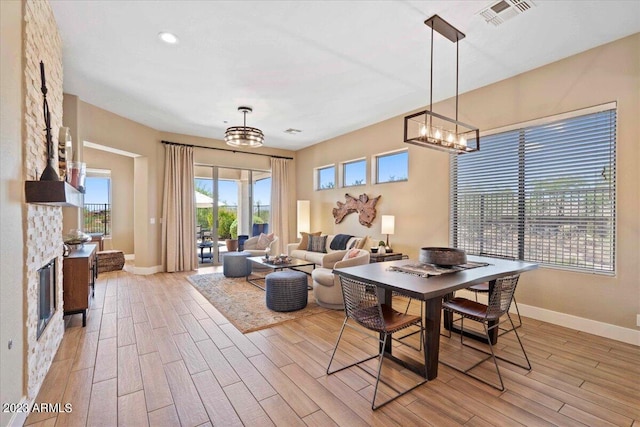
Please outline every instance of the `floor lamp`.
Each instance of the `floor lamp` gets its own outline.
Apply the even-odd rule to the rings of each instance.
[[[309,233],[310,231],[310,200],[297,200],[297,231],[298,237],[302,237],[302,232]]]

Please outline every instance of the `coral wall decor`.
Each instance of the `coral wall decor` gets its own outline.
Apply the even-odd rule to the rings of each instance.
[[[367,227],[370,227],[376,215],[376,211],[375,207],[381,196],[370,198],[365,194],[360,195],[357,199],[348,194],[345,194],[346,203],[338,201],[337,204],[338,208],[333,208],[332,212],[336,223],[337,224],[343,221],[344,217],[350,213],[358,212],[359,216],[359,223]]]

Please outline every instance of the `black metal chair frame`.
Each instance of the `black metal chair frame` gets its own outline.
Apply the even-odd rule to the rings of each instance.
[[[467,288],[465,289],[472,292],[475,294],[475,301],[478,302],[478,293],[489,294],[489,285],[490,284],[486,283],[486,287],[484,286],[478,285]],[[514,294],[513,299],[513,304],[516,310],[518,320],[517,324],[514,322],[514,328],[520,328],[522,325],[522,321],[516,299]],[[500,336],[511,331],[511,329],[505,328],[500,328],[501,332],[497,335]],[[485,283],[481,284],[485,285]]]
[[[489,294],[489,283],[484,283],[479,285],[474,285],[465,289],[469,291],[474,292],[476,303],[478,300],[478,293]],[[510,260],[514,260],[515,258],[510,256],[500,255],[483,252],[480,252],[480,256],[483,256],[497,258]],[[516,297],[514,293],[513,299],[513,303],[515,307],[517,314],[518,322],[515,328],[520,328],[522,325],[522,320],[517,303]],[[500,336],[511,331],[511,329],[500,328],[501,332],[497,335]]]
[[[422,379],[416,384],[405,390],[399,390],[381,378],[381,371],[384,359],[385,349],[389,338],[394,333],[413,325],[419,325],[424,341],[424,332],[422,316],[413,316],[401,313],[381,304],[378,298],[376,286],[345,277],[339,276],[342,287],[343,298],[345,303],[345,317],[330,360],[326,371],[328,375],[356,366],[376,379],[374,394],[372,400],[372,410],[376,410],[399,397],[408,393],[414,389],[427,382],[426,378]],[[335,356],[345,328],[349,327],[368,336],[363,330],[348,323],[350,318],[363,328],[380,334],[379,343],[380,352],[376,354],[332,371],[331,366]],[[379,382],[381,382],[397,393],[399,393],[376,405],[376,399]],[[383,311],[389,314],[391,310],[395,316],[408,318],[403,322],[399,322],[400,326],[389,330]],[[361,366],[361,364],[377,357],[379,358],[377,371],[375,375],[368,370]]]
[[[419,330],[409,332],[403,335],[395,337],[391,336],[393,340],[401,343],[421,353],[423,347],[424,335],[424,331],[421,327]],[[414,335],[416,334],[420,334],[419,345],[416,347],[409,343],[404,342],[402,340]],[[407,296],[399,293],[393,292],[393,296],[401,296],[409,298],[404,313],[406,316],[413,300],[413,298]],[[424,317],[424,301],[420,300],[420,315]]]
[[[443,309],[459,315],[461,317],[452,321],[461,321],[460,330],[460,341],[462,345],[483,353],[488,356],[465,369],[461,369],[441,359],[440,363],[493,387],[501,391],[505,390],[504,384],[497,361],[499,359],[527,370],[531,370],[530,362],[513,321],[508,311],[519,279],[518,274],[497,279],[493,291],[489,297],[489,304],[474,303],[476,307],[485,307],[484,316],[472,315],[460,311],[456,308],[473,301],[463,298],[454,298],[443,303]],[[526,361],[526,366],[500,356],[496,355],[489,336],[489,331],[508,321],[511,325],[511,329],[508,329],[502,334],[513,331],[516,337]],[[490,352],[465,343],[464,338],[464,318],[482,323]],[[489,359],[493,359],[500,385],[499,386],[469,372],[473,369]],[[488,326],[488,322],[499,320],[494,325]],[[499,321],[505,314],[507,319]],[[447,336],[451,338],[451,330]]]

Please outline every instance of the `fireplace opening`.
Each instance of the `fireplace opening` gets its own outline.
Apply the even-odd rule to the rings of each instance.
[[[39,338],[55,312],[56,308],[56,294],[55,290],[56,278],[56,260],[55,258],[38,270],[39,277],[38,298],[38,317],[37,338]]]

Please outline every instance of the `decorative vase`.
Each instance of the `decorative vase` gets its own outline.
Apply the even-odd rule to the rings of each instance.
[[[386,252],[385,247],[383,246],[379,246],[378,253],[381,254],[385,254]]]
[[[225,242],[227,249],[228,252],[236,252],[238,249],[238,240],[236,239],[225,239]]]

